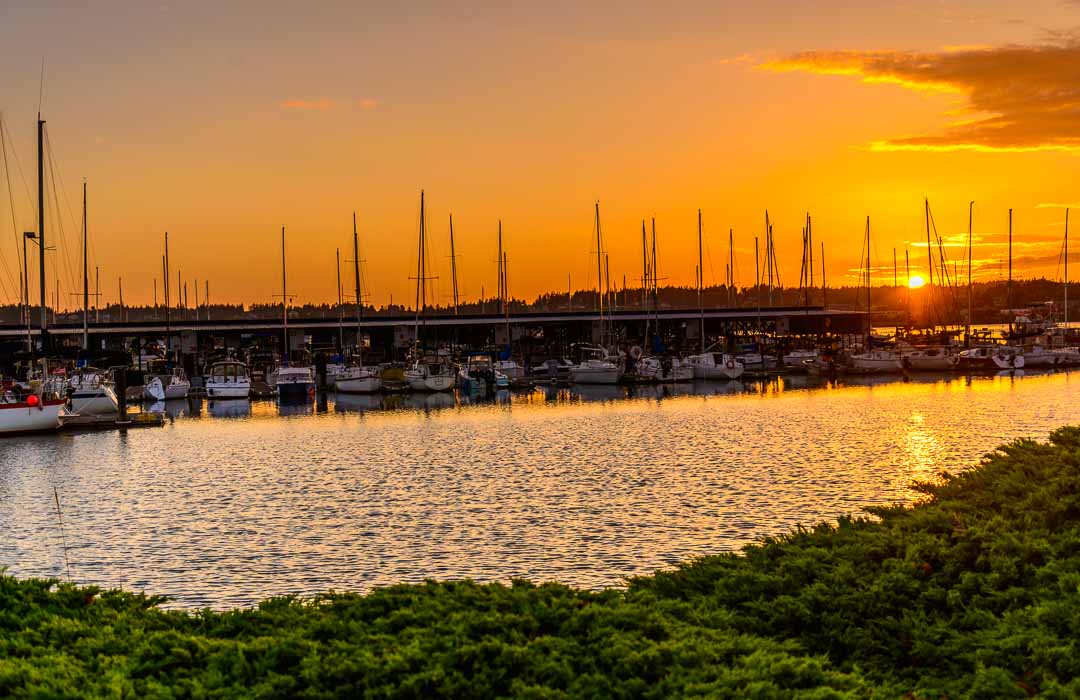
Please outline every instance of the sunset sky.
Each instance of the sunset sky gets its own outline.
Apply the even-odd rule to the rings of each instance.
[[[968,202],[974,199],[975,277],[1003,276],[1007,211],[1014,208],[1017,275],[1058,277],[1065,204],[1080,206],[1080,4],[1077,0],[840,2],[685,2],[672,11],[654,3],[379,3],[65,3],[8,0],[0,16],[0,105],[29,193],[13,161],[14,231],[6,191],[0,190],[0,296],[15,302],[18,231],[34,229],[35,128],[41,61],[46,60],[42,111],[67,199],[61,201],[69,262],[76,259],[81,178],[89,180],[92,264],[100,265],[104,302],[114,301],[120,274],[127,303],[149,303],[167,229],[173,263],[188,281],[210,279],[213,302],[267,302],[280,292],[280,226],[287,226],[291,291],[297,303],[335,299],[334,250],[351,260],[351,213],[356,211],[371,303],[412,300],[420,189],[427,191],[432,261],[439,276],[438,301],[450,301],[447,217],[453,211],[461,288],[468,299],[495,292],[496,221],[502,218],[512,294],[530,298],[541,291],[594,286],[593,202],[599,199],[613,279],[640,277],[640,219],[656,216],[661,276],[674,284],[694,282],[697,208],[703,209],[706,238],[705,282],[723,282],[728,228],[734,228],[738,284],[753,283],[753,237],[763,235],[765,209],[774,223],[783,281],[798,283],[802,219],[810,211],[816,240],[824,242],[830,283],[855,282],[865,215],[872,219],[875,277],[892,283],[892,248],[910,249],[914,274],[926,274],[923,197],[927,196],[951,260],[965,258]],[[60,264],[61,293],[68,304],[77,280]],[[1079,239],[1069,260],[1080,261]]]

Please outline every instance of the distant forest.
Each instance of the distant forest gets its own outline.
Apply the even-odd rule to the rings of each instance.
[[[872,287],[869,300],[877,323],[924,325],[929,319],[936,324],[964,322],[968,305],[968,287],[910,289],[891,286]],[[775,306],[826,305],[835,309],[866,310],[866,289],[855,287],[827,288],[823,294],[822,289],[774,288],[770,294],[766,286],[734,288],[718,285],[703,289],[702,304],[707,308],[751,308]],[[209,306],[169,308],[169,317],[174,320],[230,320],[279,318],[283,312],[280,304],[260,304],[242,305],[214,304]],[[973,284],[971,304],[973,323],[999,323],[1008,321],[1008,284],[1001,280]],[[1013,281],[1011,308],[1018,309],[1052,304],[1059,318],[1063,312],[1064,286],[1059,282],[1040,278]],[[530,301],[514,298],[508,302],[510,312],[589,310],[597,308],[598,294],[593,290],[578,290],[569,301],[566,293],[546,293]],[[167,312],[163,306],[139,306],[127,307],[112,304],[90,311],[91,322],[141,321],[164,320]],[[699,306],[697,289],[691,287],[665,286],[658,289],[656,304],[660,309],[695,309]],[[356,306],[348,303],[290,306],[290,318],[332,318],[342,314],[346,320],[355,318]],[[605,308],[619,310],[640,310],[643,305],[643,289],[633,287],[610,292],[605,299]],[[396,304],[379,307],[365,305],[362,312],[365,317],[410,316],[416,313],[412,308]],[[459,304],[459,314],[483,314],[502,313],[498,298]],[[20,323],[20,308],[15,305],[0,306],[0,324],[11,325]],[[1080,314],[1080,284],[1070,283],[1069,317],[1076,320]],[[79,323],[83,319],[81,310],[61,313],[55,316],[49,308],[50,323]],[[425,307],[427,314],[453,313],[453,306],[441,305]],[[645,303],[652,309],[651,299]]]

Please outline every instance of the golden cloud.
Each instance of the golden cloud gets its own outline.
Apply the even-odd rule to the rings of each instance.
[[[1062,43],[1042,45],[1011,45],[995,47],[953,47],[937,52],[867,51],[804,52],[759,65],[761,69],[782,72],[794,71],[856,77],[867,83],[888,83],[914,90],[961,94],[968,99],[962,111],[971,117],[945,126],[941,133],[889,138],[871,143],[872,150],[1027,152],[1047,150],[1080,151],[1080,40],[1068,34],[1062,36]]]

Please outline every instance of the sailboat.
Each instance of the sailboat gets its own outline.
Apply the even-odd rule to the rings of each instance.
[[[363,343],[361,331],[361,321],[362,309],[360,267],[358,251],[358,235],[356,223],[356,215],[354,211],[353,215],[354,267],[356,318],[357,325],[356,342],[357,349],[356,363],[343,369],[336,377],[336,392],[341,393],[373,393],[379,391],[382,383],[380,375],[375,369],[363,366],[362,349]]]
[[[709,380],[718,379],[734,380],[740,378],[745,370],[745,365],[735,356],[719,352],[713,352],[713,347],[719,344],[706,348],[706,341],[704,317],[703,286],[703,271],[702,216],[699,208],[698,213],[698,273],[697,278],[699,309],[699,332],[701,343],[701,353],[686,358],[686,366],[692,374],[693,379]]]
[[[425,355],[421,353],[421,338],[420,334],[426,301],[427,264],[426,257],[426,223],[424,191],[421,192],[420,217],[418,251],[416,311],[414,326],[415,344],[412,358],[404,373],[405,381],[413,391],[440,392],[453,390],[456,379],[456,374],[447,356],[438,353]]]
[[[867,324],[866,346],[864,352],[850,355],[850,369],[857,373],[889,373],[902,371],[902,360],[898,353],[889,349],[873,349],[873,343],[871,315],[871,279],[870,256],[870,219],[867,215],[865,235],[866,261],[866,284]]]
[[[279,400],[283,401],[298,400],[303,401],[315,393],[315,385],[314,374],[310,366],[289,366],[288,300],[287,290],[285,236],[285,229],[283,225],[281,234],[282,254],[283,308],[283,365],[278,370],[275,382]]]
[[[48,377],[43,360],[41,382],[31,382],[29,388],[7,381],[0,385],[0,435],[8,435],[50,431],[59,429],[67,400],[64,396],[66,387],[63,383]],[[47,354],[50,348],[46,312],[45,235],[45,210],[43,182],[39,177],[38,200],[38,225],[37,238],[40,254],[39,260],[41,340],[42,354]],[[38,114],[37,124],[38,172],[43,172],[44,158],[44,122]],[[29,288],[25,296],[29,301]]]
[[[612,361],[606,348],[602,347],[582,346],[581,350],[583,354],[581,360],[570,369],[570,381],[579,384],[616,384],[622,376],[623,370],[621,366]],[[595,223],[597,250],[598,275],[597,282],[599,318],[601,330],[601,345],[607,339],[607,333],[604,319],[603,258],[602,236],[598,201],[595,205]]]

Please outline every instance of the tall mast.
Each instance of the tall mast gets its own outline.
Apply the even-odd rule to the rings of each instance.
[[[335,248],[335,255],[336,267],[335,265],[338,312],[339,320],[339,342],[338,346],[340,350],[344,351],[343,332],[343,318],[341,277],[340,258],[340,248]],[[196,296],[198,293],[198,286],[196,283]]]
[[[506,301],[504,304],[505,327],[507,336],[507,343],[510,347],[512,337],[510,332],[509,313],[508,271],[507,265],[508,263],[507,252],[502,252],[502,284]]]
[[[766,209],[766,239],[765,243],[766,251],[766,260],[768,288],[768,300],[770,308],[773,304],[772,265],[772,226],[769,219],[768,211]]]
[[[728,265],[729,273],[729,306],[733,306],[736,299],[736,291],[734,285],[733,245],[733,229],[729,227],[729,261]]]
[[[119,320],[124,323],[125,317],[125,309],[124,307],[123,296],[122,277],[118,277],[119,306]]]
[[[910,303],[911,295],[910,278],[910,261],[908,249],[905,248],[906,277],[908,281],[906,296],[906,313],[905,326],[910,326]]]
[[[934,326],[933,311],[933,291],[934,287],[933,278],[933,270],[934,266],[930,233],[930,211],[928,198],[924,198],[924,213],[925,215],[929,276],[927,302],[928,318],[929,324],[932,330]]]
[[[597,280],[598,300],[598,307],[601,330],[601,344],[603,345],[604,328],[603,281],[603,262],[602,241],[599,211],[599,204],[597,200],[595,203],[595,220],[597,251],[597,262],[598,276]]]
[[[647,310],[650,285],[649,260],[647,244],[646,223],[643,218],[641,225],[642,257],[643,270],[642,279],[642,299],[641,308],[646,315],[645,328],[645,336],[648,337],[648,326],[649,322]]]
[[[1068,271],[1068,223],[1069,209],[1066,207],[1065,216],[1065,230],[1064,253],[1064,326],[1068,328],[1068,287],[1069,282]]]
[[[164,291],[164,302],[166,326],[166,340],[167,352],[171,342],[171,323],[169,271],[168,232],[166,231],[164,235],[163,277]]]
[[[283,338],[284,342],[283,349],[283,360],[286,366],[288,366],[290,350],[289,346],[288,327],[288,316],[287,312],[288,304],[286,266],[285,243],[285,227],[282,225],[281,234],[282,268],[283,300]]]
[[[867,290],[867,351],[871,351],[872,318],[871,301],[871,278],[870,255],[870,217],[867,215],[866,224],[866,268]]]
[[[1008,217],[1008,271],[1007,294],[1007,300],[1009,323],[1009,332],[1012,336],[1014,317],[1012,311],[1013,304],[1012,299],[1012,227],[1013,229],[1012,214],[1013,210],[1010,207]]]
[[[761,270],[759,266],[759,238],[755,236],[755,284],[757,308],[756,323],[756,328],[760,333],[761,327],[761,287],[760,274]]]
[[[497,258],[498,294],[498,311],[503,312],[505,305],[505,294],[503,269],[502,231],[501,218],[498,222],[498,235]]]
[[[50,345],[48,336],[47,319],[46,273],[45,256],[46,251],[44,189],[44,145],[43,141],[45,121],[41,119],[39,112],[37,124],[38,178],[38,228],[39,262],[40,314],[41,347],[43,355],[49,353]]]
[[[968,324],[963,328],[964,345],[971,347],[971,311],[972,307],[971,266],[971,226],[973,213],[975,206],[974,202],[968,203]]]
[[[424,278],[426,274],[424,257],[425,213],[424,191],[421,189],[420,213],[418,247],[416,302],[414,329],[415,345],[419,347],[420,339],[419,330],[422,306],[425,302],[426,291],[424,287]]]
[[[653,312],[655,323],[655,329],[658,335],[660,330],[659,325],[660,325],[658,311],[658,275],[657,254],[656,237],[655,216],[651,219],[652,249],[650,262],[651,286],[653,302]]]
[[[813,255],[812,224],[811,214],[807,212],[807,242],[809,254],[809,277],[810,291],[808,295],[808,304],[813,301],[814,278]]]
[[[456,266],[456,256],[454,240],[453,221],[451,212],[449,219],[450,244],[451,252],[452,278],[453,299],[454,307],[454,315],[457,316],[459,308],[459,299],[458,284]]]
[[[360,273],[360,261],[358,251],[358,236],[356,218],[356,213],[353,211],[354,275],[356,316],[357,330],[356,341],[358,356],[360,356],[362,346],[361,335],[362,302],[361,295],[361,291],[362,287]]]
[[[698,211],[698,289],[699,315],[699,329],[702,355],[706,350],[705,330],[704,311],[702,291],[703,289],[703,254],[702,231],[702,214],[700,208]]]
[[[84,178],[83,185],[83,254],[82,258],[83,268],[83,338],[82,347],[84,351],[88,349],[88,301],[89,297],[88,288],[88,267],[87,244],[88,240],[87,223],[87,184]]]

